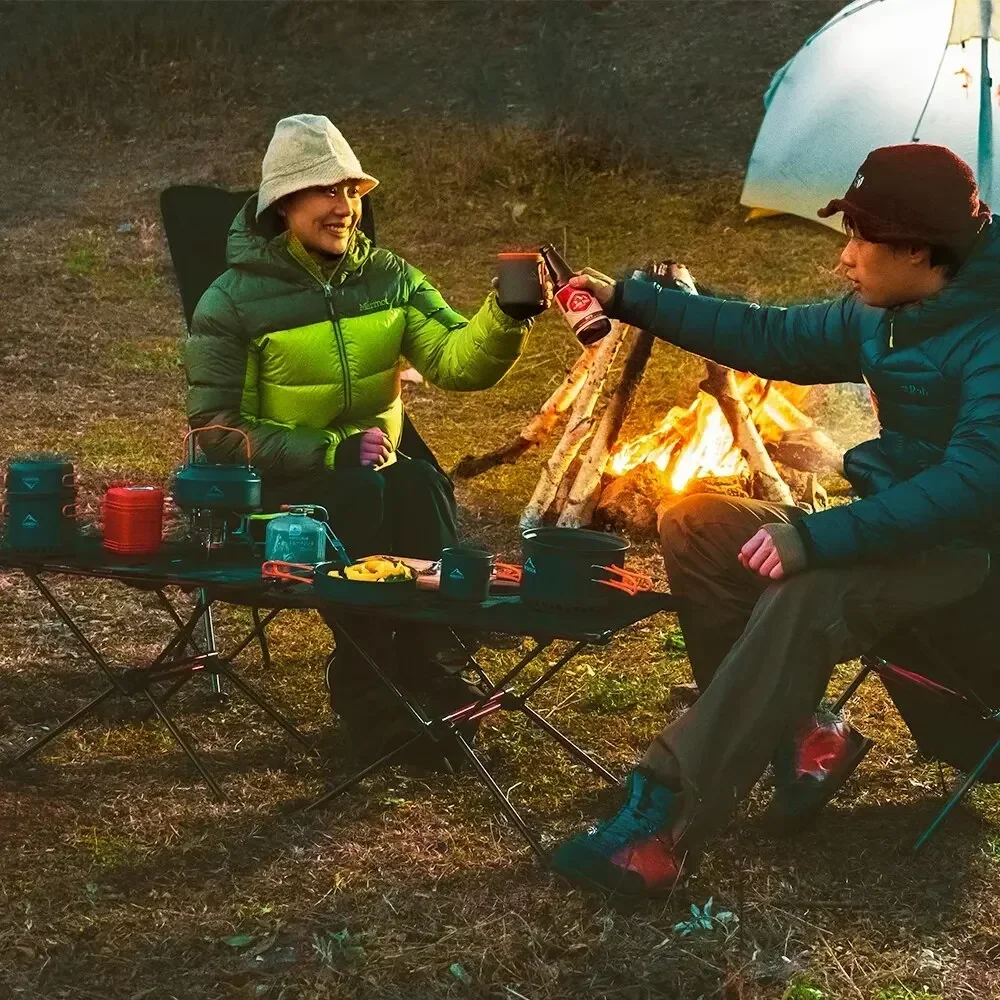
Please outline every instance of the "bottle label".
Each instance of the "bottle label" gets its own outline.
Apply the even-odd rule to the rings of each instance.
[[[556,294],[555,298],[565,317],[575,334],[579,334],[580,330],[598,318],[604,316],[603,310],[595,296],[583,289],[578,289],[567,285],[560,289]]]

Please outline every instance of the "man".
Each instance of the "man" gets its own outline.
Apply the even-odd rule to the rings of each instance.
[[[880,419],[880,436],[847,452],[844,473],[863,499],[816,513],[765,503],[705,495],[683,498],[663,513],[660,538],[672,590],[690,605],[680,619],[701,697],[658,736],[629,778],[626,803],[612,819],[559,847],[554,866],[567,877],[630,895],[668,893],[773,759],[778,781],[768,820],[777,831],[789,831],[815,816],[862,759],[870,744],[842,723],[813,715],[836,663],[855,658],[907,620],[963,599],[983,586],[1000,506],[1000,235],[968,166],[944,147],[910,144],[876,149],[868,156],[844,197],[819,210],[822,218],[842,211],[849,241],[840,258],[853,292],[837,301],[785,309],[699,297],[638,280],[613,282],[595,274],[576,276],[572,284],[592,290],[611,315],[729,367],[795,383],[867,382]]]

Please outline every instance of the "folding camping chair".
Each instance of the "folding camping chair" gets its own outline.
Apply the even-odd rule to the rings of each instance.
[[[998,585],[991,580],[974,596],[933,616],[920,625],[906,627],[878,644],[877,652],[861,657],[862,668],[833,707],[838,712],[872,672],[879,676],[924,756],[949,764],[965,774],[940,810],[915,842],[914,851],[923,848],[952,809],[960,802],[975,782],[1000,783],[1000,665],[996,652],[1000,644],[1000,629],[994,625]]]
[[[160,195],[160,210],[173,268],[180,294],[186,326],[189,330],[198,301],[213,281],[228,268],[226,255],[228,235],[234,220],[246,202],[256,192],[249,190],[231,192],[217,187],[201,185],[177,185],[165,189]],[[446,475],[436,458],[404,412],[400,450],[413,458],[424,460]],[[362,197],[361,231],[375,244],[376,240],[375,218],[369,195]],[[270,655],[266,634],[266,622],[262,623],[258,609],[253,608],[252,613],[258,642],[265,667],[269,667]],[[210,607],[203,621],[206,639],[210,638],[213,622]],[[219,676],[211,675],[212,692],[221,694]]]

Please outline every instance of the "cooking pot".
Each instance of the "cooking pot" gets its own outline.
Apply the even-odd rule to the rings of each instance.
[[[8,496],[17,497],[59,496],[64,498],[64,503],[75,497],[76,483],[73,463],[61,456],[48,454],[14,456],[8,460],[5,477],[5,489]]]
[[[605,606],[625,592],[631,594],[651,588],[651,580],[624,570],[625,556],[631,544],[619,536],[591,530],[553,527],[539,527],[522,531],[522,546],[523,572],[520,591],[522,600],[530,605],[583,610]]]
[[[73,547],[77,527],[75,506],[71,503],[65,503],[61,496],[20,497],[9,494],[3,506],[7,546],[14,550],[46,552],[65,551]]]
[[[222,510],[235,513],[248,513],[261,510],[261,478],[258,472],[250,463],[250,444],[248,436],[241,430],[220,425],[210,425],[192,430],[185,437],[187,462],[176,471],[173,478],[172,491],[175,502],[183,508]],[[211,430],[222,430],[237,433],[243,437],[247,455],[247,464],[196,462],[195,457],[195,439],[198,434]]]

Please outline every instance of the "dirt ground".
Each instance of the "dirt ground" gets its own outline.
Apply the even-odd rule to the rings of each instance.
[[[293,814],[287,806],[349,772],[349,750],[326,705],[320,670],[330,637],[314,614],[283,615],[272,628],[273,668],[247,653],[240,664],[321,743],[322,763],[303,756],[239,701],[219,709],[200,689],[181,702],[180,720],[223,781],[229,800],[215,804],[161,725],[140,721],[140,705],[115,703],[96,724],[64,736],[33,766],[0,775],[0,997],[213,1000],[228,998],[419,1000],[442,997],[784,1000],[930,1000],[999,997],[1000,802],[991,787],[977,788],[919,860],[908,848],[939,805],[938,766],[921,758],[877,681],[854,701],[853,720],[877,745],[815,832],[792,842],[770,841],[756,823],[768,789],[757,790],[674,900],[625,907],[568,887],[540,868],[474,781],[396,772],[371,780],[322,815]],[[46,49],[38,35],[11,35],[17,5],[0,5],[0,32],[20,97],[0,112],[0,383],[4,396],[0,459],[35,449],[65,449],[79,465],[87,524],[107,483],[121,477],[161,483],[181,460],[184,382],[177,351],[184,329],[157,208],[158,191],[175,182],[251,187],[274,119],[304,109],[330,112],[382,184],[375,202],[380,241],[427,270],[457,308],[473,310],[485,294],[497,248],[556,240],[574,261],[614,272],[652,257],[679,257],[711,285],[773,303],[835,294],[836,234],[792,219],[745,226],[738,197],[768,78],[839,5],[835,3],[619,3],[360,3],[300,5],[261,43],[248,6],[230,5],[231,45],[200,38],[158,62],[137,32],[109,54],[67,13],[64,49]],[[684,707],[674,687],[690,680],[682,640],[671,616],[658,616],[575,664],[539,700],[540,710],[623,773],[664,721]],[[102,680],[20,573],[0,573],[0,750],[7,755],[94,695]],[[576,346],[555,316],[540,319],[518,366],[496,390],[456,397],[424,385],[406,392],[412,418],[444,464],[505,442],[561,378]],[[612,805],[613,796],[512,720],[487,724],[481,744],[516,802],[550,846]],[[52,583],[114,664],[139,663],[156,649],[166,623],[148,597],[116,587],[56,580]],[[516,522],[544,455],[459,486],[465,534],[516,556]],[[629,429],[641,428],[695,391],[701,362],[659,344]],[[852,394],[830,393],[810,403],[843,446],[872,430]],[[740,920],[683,937],[672,928],[709,899]],[[219,635],[230,644],[248,625],[244,612],[227,611]],[[658,554],[639,545],[636,561],[663,582]],[[501,670],[517,650],[487,651],[486,665]],[[838,691],[852,675],[848,664],[834,678]],[[171,7],[158,37],[172,37]]]

